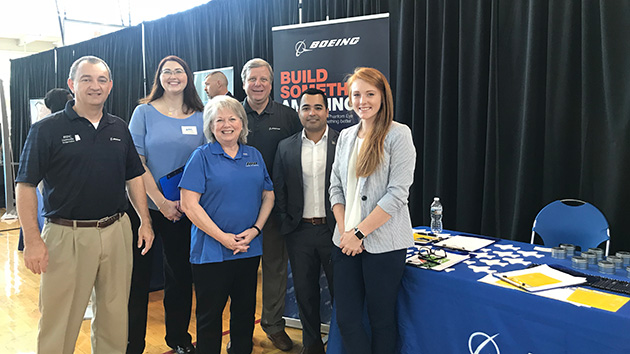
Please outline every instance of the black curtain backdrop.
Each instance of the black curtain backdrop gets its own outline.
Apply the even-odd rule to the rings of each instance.
[[[623,38],[630,32],[630,1],[440,1],[434,0],[362,1],[306,0],[304,8],[304,22],[314,21],[390,12],[391,36],[391,79],[396,105],[396,119],[412,127],[418,155],[415,180],[410,201],[414,224],[428,225],[432,196],[440,196],[445,208],[444,227],[522,241],[529,241],[533,219],[541,208],[555,199],[576,198],[591,202],[605,214],[610,224],[612,250],[630,249],[630,219],[624,216],[630,209],[628,187],[630,152],[628,127],[630,116],[630,41]]]
[[[106,103],[106,110],[128,122],[139,98],[144,96],[142,52],[142,31],[141,26],[134,26],[87,41],[57,49],[58,69],[57,83],[58,87],[66,87],[71,64],[77,59],[86,55],[94,55],[106,61],[112,72],[113,88]]]
[[[253,0],[213,0],[207,4],[182,13],[172,15],[160,20],[145,23],[146,57],[148,85],[151,87],[156,69],[161,59],[168,55],[177,55],[186,61],[193,71],[197,71],[215,68],[233,66],[235,75],[233,95],[241,101],[245,96],[240,75],[243,64],[253,57],[260,57],[273,64],[273,53],[271,27],[298,23],[298,3],[294,0],[273,0],[269,1]]]
[[[29,129],[31,124],[30,107],[30,99],[34,99],[43,98],[49,89],[55,87],[55,54],[53,50],[47,51],[19,59],[11,60],[10,95],[11,119],[11,140],[13,161],[18,162]],[[13,170],[17,172],[17,167]]]
[[[429,224],[429,204],[436,194],[444,203],[446,228],[528,242],[534,217],[541,208],[555,199],[576,198],[592,202],[606,215],[611,227],[611,250],[630,249],[630,218],[624,217],[630,206],[628,201],[630,164],[630,42],[626,38],[630,30],[630,0],[611,1],[439,0],[303,0],[303,23],[390,12],[391,40],[391,84],[394,91],[396,119],[412,127],[418,158],[410,202],[414,225]],[[226,66],[235,66],[235,96],[241,100],[244,96],[239,75],[243,64],[252,57],[262,57],[273,63],[270,27],[297,23],[297,0],[215,0],[200,7],[145,24],[147,75],[149,88],[157,65],[165,55],[174,54],[186,60],[194,71]],[[46,72],[33,57],[12,61],[12,117],[14,126],[28,127],[19,105],[29,105],[26,88],[14,87],[14,81],[43,85]],[[125,100],[126,114],[130,113],[141,94],[129,87],[140,84],[134,68],[126,77],[115,64],[135,67],[136,60],[103,55],[114,71],[113,112],[127,118],[116,110],[120,100]],[[116,40],[112,37],[110,50],[130,51],[141,48],[126,39]],[[104,45],[79,44],[98,56]],[[70,67],[65,58],[60,73]]]

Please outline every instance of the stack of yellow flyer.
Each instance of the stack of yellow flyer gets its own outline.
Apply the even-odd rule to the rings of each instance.
[[[612,312],[616,312],[617,311],[630,300],[628,297],[582,288],[577,288],[566,300]]]
[[[527,291],[532,292],[582,284],[586,282],[586,278],[582,277],[576,277],[558,270],[552,268],[547,265],[539,265],[539,266],[513,271],[501,273],[494,273],[493,275],[503,281]]]

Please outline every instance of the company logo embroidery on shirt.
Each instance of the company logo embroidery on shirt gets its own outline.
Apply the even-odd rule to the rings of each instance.
[[[110,141],[121,141],[121,139],[119,138],[114,137],[110,137]]]
[[[269,127],[269,131],[279,131],[282,129],[279,127]]]
[[[249,167],[258,166],[258,163],[256,162],[246,162],[246,167]]]
[[[61,141],[62,144],[74,143],[75,142],[81,139],[80,138],[78,135],[72,136],[74,135],[63,135]],[[77,140],[75,137],[75,136],[79,138]]]

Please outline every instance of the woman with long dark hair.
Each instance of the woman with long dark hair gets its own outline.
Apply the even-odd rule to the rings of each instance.
[[[344,346],[348,353],[389,353],[395,348],[397,333],[395,309],[397,295],[405,265],[406,249],[414,244],[408,202],[409,189],[413,181],[416,153],[409,127],[393,121],[393,98],[388,82],[382,73],[372,68],[357,68],[348,81],[349,98],[354,112],[361,120],[358,124],[341,131],[337,144],[336,155],[331,174],[330,199],[337,226],[332,240],[337,247],[333,250],[334,283],[337,321]],[[360,321],[366,303],[371,330],[371,342]]]
[[[155,233],[161,236],[163,246],[164,272],[164,300],[166,335],[166,343],[178,353],[194,353],[188,328],[191,314],[192,300],[192,277],[190,261],[190,234],[191,224],[187,217],[182,213],[179,200],[170,200],[166,198],[160,186],[159,179],[179,168],[184,166],[191,153],[199,146],[206,142],[203,132],[203,105],[194,87],[193,74],[186,62],[177,56],[171,55],[161,60],[156,71],[152,89],[149,95],[141,100],[133,113],[129,127],[137,150],[144,165],[146,172],[143,176],[149,200],[149,207]],[[130,345],[141,338],[144,345],[144,329],[138,334],[132,333],[134,326],[130,326]],[[146,313],[143,321],[146,329]],[[142,325],[138,325],[138,330],[142,329]]]

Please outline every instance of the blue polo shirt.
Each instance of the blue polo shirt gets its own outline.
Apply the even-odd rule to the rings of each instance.
[[[202,194],[199,203],[217,226],[225,232],[237,234],[253,226],[257,219],[262,201],[263,190],[273,190],[273,186],[261,154],[258,150],[253,147],[239,144],[239,150],[234,159],[226,154],[218,141],[200,146],[191,155],[185,167],[179,187]],[[262,234],[252,240],[248,252],[232,255],[233,251],[228,249],[215,239],[208,235],[193,224],[191,231],[190,263],[195,264],[213,263],[262,255]]]

